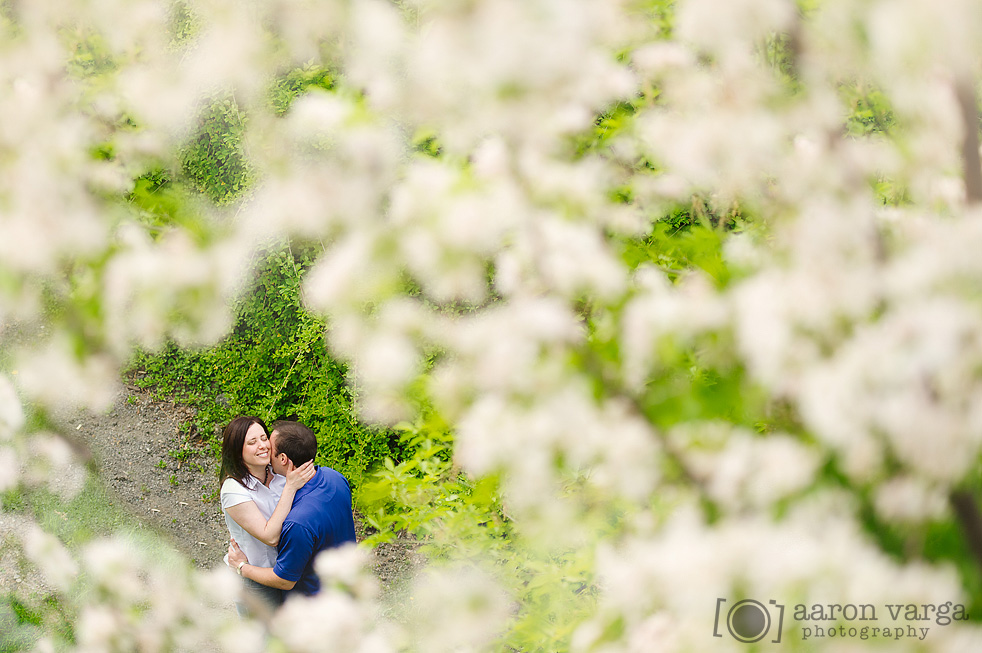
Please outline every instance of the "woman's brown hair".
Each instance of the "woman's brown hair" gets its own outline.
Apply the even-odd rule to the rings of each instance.
[[[269,432],[267,426],[260,418],[253,416],[237,416],[224,429],[222,439],[220,478],[220,487],[228,477],[234,479],[244,486],[245,480],[250,473],[243,459],[242,454],[246,434],[253,423],[261,425],[268,438]]]

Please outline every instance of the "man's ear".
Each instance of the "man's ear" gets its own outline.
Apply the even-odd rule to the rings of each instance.
[[[277,454],[277,458],[281,463],[287,471],[294,470],[295,466],[290,458],[284,453]]]

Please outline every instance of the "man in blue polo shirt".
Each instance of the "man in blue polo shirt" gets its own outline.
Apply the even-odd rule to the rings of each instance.
[[[312,479],[296,492],[291,511],[284,521],[279,540],[277,560],[273,568],[249,565],[245,555],[234,541],[230,544],[229,563],[240,575],[267,586],[312,595],[320,592],[320,581],[313,569],[314,558],[320,551],[355,541],[351,492],[346,478],[331,468],[320,466]],[[297,422],[276,422],[270,437],[273,472],[284,475],[294,468],[315,457],[317,447],[316,437],[309,428]]]

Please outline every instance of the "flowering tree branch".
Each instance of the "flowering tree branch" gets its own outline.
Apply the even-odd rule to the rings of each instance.
[[[979,511],[978,505],[973,495],[965,490],[956,490],[950,494],[950,502],[961,525],[969,549],[982,569],[982,516]]]
[[[979,117],[976,98],[975,85],[972,80],[961,79],[956,84],[956,94],[963,122],[963,131],[962,154],[966,195],[966,201],[970,204],[976,204],[982,201],[982,162],[979,151]]]

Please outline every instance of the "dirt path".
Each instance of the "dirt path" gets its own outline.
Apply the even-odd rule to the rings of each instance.
[[[133,386],[126,386],[118,395],[111,410],[102,414],[83,412],[63,418],[65,428],[91,450],[101,477],[122,509],[137,517],[140,521],[165,535],[199,567],[210,568],[221,561],[228,537],[221,522],[221,513],[217,498],[217,464],[204,450],[190,447],[179,428],[191,415],[190,409],[172,403],[153,400],[149,394]]]
[[[100,474],[119,506],[165,536],[198,567],[211,568],[220,564],[227,549],[228,536],[218,499],[218,462],[200,442],[190,441],[181,428],[192,416],[192,409],[167,401],[155,400],[148,392],[127,384],[118,395],[111,410],[101,414],[84,412],[62,417],[65,429],[74,433],[92,452]],[[379,546],[375,552],[375,570],[383,584],[399,584],[421,564],[413,543],[407,539]],[[360,542],[366,534],[356,513],[356,531]]]

